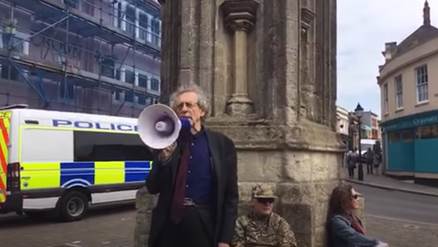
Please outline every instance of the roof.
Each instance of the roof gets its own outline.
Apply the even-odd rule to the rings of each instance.
[[[435,27],[431,25],[422,25],[415,31],[400,43],[397,47],[397,51],[394,56],[399,56],[414,48],[423,44],[430,40],[431,40],[438,37],[438,29]]]
[[[430,40],[434,39],[434,38],[438,37],[438,29],[431,25],[430,16],[430,9],[428,1],[426,0],[424,4],[423,13],[423,25],[421,26],[415,31],[400,43],[397,47],[396,54],[395,52],[394,56],[399,56],[414,48],[423,44]]]

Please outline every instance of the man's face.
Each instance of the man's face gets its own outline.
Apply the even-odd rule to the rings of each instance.
[[[205,115],[205,111],[200,108],[198,104],[198,97],[196,93],[194,92],[185,92],[177,96],[175,109],[174,109],[179,117],[187,117],[191,123],[192,129],[199,131],[201,130],[201,118]]]
[[[263,215],[269,215],[271,214],[273,210],[274,198],[255,198],[253,199],[253,203],[254,209],[256,214]]]

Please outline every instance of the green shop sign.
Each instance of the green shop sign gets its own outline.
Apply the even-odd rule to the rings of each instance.
[[[430,112],[418,114],[410,116],[392,120],[382,123],[382,127],[384,132],[387,132],[396,130],[413,128],[421,126],[430,125],[438,123],[438,111],[432,111],[434,112]]]

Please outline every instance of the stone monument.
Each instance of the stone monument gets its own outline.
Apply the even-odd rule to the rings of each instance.
[[[275,210],[287,219],[297,236],[299,247],[324,246],[324,227],[329,193],[339,181],[343,148],[339,136],[335,133],[336,109],[336,0],[177,0],[161,0],[163,26],[161,82],[163,96],[167,96],[181,84],[197,83],[210,95],[212,109],[207,122],[208,127],[223,132],[233,139],[238,150],[238,173],[240,196],[242,202],[250,200],[250,187],[260,182],[273,184],[279,197]],[[145,246],[149,209],[146,193],[140,190],[138,204],[140,208],[136,233],[136,246]]]

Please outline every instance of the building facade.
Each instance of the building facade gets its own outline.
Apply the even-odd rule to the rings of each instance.
[[[23,103],[35,108],[94,113],[136,117],[146,105],[156,102],[160,94],[160,55],[161,33],[160,4],[153,0],[72,0],[0,0],[1,25],[0,34],[0,106]]]
[[[424,24],[399,44],[395,42],[386,43],[383,54],[386,60],[384,65],[380,66],[380,73],[378,80],[381,92],[382,126],[383,133],[384,161],[387,174],[398,176],[405,176],[414,178],[416,182],[433,182],[438,181],[438,158],[435,154],[438,149],[438,86],[435,82],[438,78],[438,29],[430,24],[430,8],[426,0],[423,12]]]
[[[345,140],[345,144],[347,144],[346,140],[349,138],[347,138],[349,135],[349,114],[348,110],[340,106],[337,106],[336,109],[336,118],[337,122],[336,127],[336,132],[342,136],[343,140]]]

